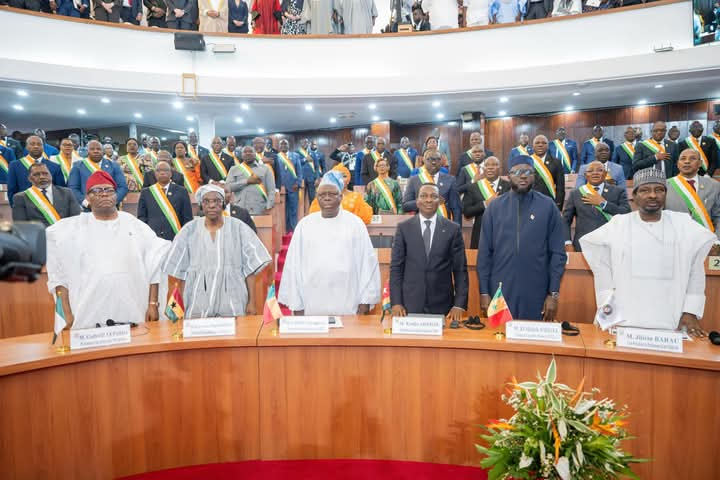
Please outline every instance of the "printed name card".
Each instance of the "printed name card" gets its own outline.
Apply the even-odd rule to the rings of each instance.
[[[617,327],[617,332],[616,343],[618,347],[624,347],[650,350],[674,353],[683,353],[683,333],[673,331],[644,329],[625,327]]]
[[[414,315],[416,316],[397,317],[393,317],[392,324],[392,334],[423,335],[442,336],[443,325],[444,321],[444,316],[440,315]]]
[[[560,323],[529,321],[511,321],[506,324],[506,339],[523,340],[557,342],[562,342],[562,327]]]
[[[120,325],[98,328],[94,328],[74,330],[70,330],[70,346],[71,350],[75,350],[89,348],[102,347],[120,344],[127,344],[131,342],[130,325]]]
[[[329,316],[284,316],[280,318],[280,325],[279,330],[280,334],[305,334],[328,333],[329,329]]]
[[[183,338],[218,336],[234,336],[236,333],[236,322],[234,317],[218,317],[216,318],[206,318],[188,319],[183,321]]]

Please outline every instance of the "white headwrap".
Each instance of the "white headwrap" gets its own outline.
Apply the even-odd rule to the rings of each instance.
[[[225,192],[223,188],[217,185],[213,184],[208,184],[200,187],[196,193],[196,199],[198,203],[201,203],[204,196],[211,192],[215,192],[220,194],[224,202],[225,199]]]

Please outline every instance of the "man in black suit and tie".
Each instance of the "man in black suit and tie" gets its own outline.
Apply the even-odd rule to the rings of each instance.
[[[244,208],[234,204],[234,194],[227,183],[223,186],[225,193],[225,210],[223,214],[225,216],[231,216],[243,222],[248,226],[257,234],[257,228],[248,210]]]
[[[157,153],[157,162],[165,162],[169,164],[172,169],[171,181],[177,185],[184,186],[184,178],[183,174],[179,172],[172,167],[172,159],[170,154],[167,150],[162,150]],[[154,185],[157,181],[156,176],[153,170],[147,170],[144,175],[143,182],[143,186],[148,187]]]
[[[511,187],[509,182],[500,178],[500,161],[495,157],[490,157],[484,162],[485,168],[483,176],[475,181],[468,185],[467,190],[463,198],[463,212],[466,217],[474,217],[474,221],[470,241],[469,249],[477,249],[481,231],[482,217],[485,211],[486,206],[498,196],[511,190]]]
[[[69,188],[52,185],[52,176],[47,166],[43,163],[35,163],[30,165],[28,177],[32,187],[15,195],[12,210],[13,221],[36,221],[41,222],[47,227],[64,218],[81,214],[80,206]]]
[[[548,139],[543,135],[537,135],[533,141],[533,151],[532,158],[535,171],[533,190],[544,194],[553,199],[560,210],[563,208],[565,193],[565,172],[561,162],[548,153]]]
[[[599,161],[592,161],[585,170],[586,184],[570,192],[567,202],[563,211],[563,216],[567,225],[566,238],[566,251],[581,251],[580,238],[609,222],[613,215],[630,213],[631,209],[629,205],[625,188],[618,187],[605,182],[606,176],[606,171],[603,164]],[[575,232],[572,241],[570,233],[573,221],[575,219]]]
[[[211,182],[224,182],[230,169],[234,166],[234,158],[222,151],[223,146],[222,139],[218,136],[213,139],[211,145],[211,150],[205,155],[201,157],[201,162],[200,166],[201,176],[203,183],[207,184]]]
[[[668,179],[674,176],[678,173],[677,169],[678,149],[677,144],[665,138],[667,131],[667,127],[664,121],[658,121],[653,124],[651,132],[651,138],[637,143],[632,163],[633,173],[646,168],[654,168],[662,170]]]
[[[462,217],[462,210],[459,195],[456,189],[455,177],[440,172],[442,160],[440,152],[436,150],[429,150],[425,152],[424,161],[424,165],[418,169],[418,174],[411,176],[406,187],[403,199],[402,208],[404,212],[415,212],[419,210],[416,200],[418,196],[421,185],[425,183],[432,183],[438,186],[440,197],[439,210],[445,218],[450,218],[451,214],[454,222],[461,225]]]
[[[192,208],[188,192],[185,187],[171,182],[172,170],[168,162],[162,161],[157,164],[155,172],[157,183],[151,186],[142,188],[138,204],[137,215],[138,219],[145,223],[161,238],[172,241],[183,225],[193,220]]]
[[[25,154],[22,145],[15,139],[7,135],[7,128],[4,124],[0,124],[0,145],[4,146],[12,150],[15,155],[15,158],[18,159],[22,158]]]
[[[440,193],[437,185],[428,183],[420,186],[417,198],[418,215],[398,225],[393,245],[390,270],[390,293],[393,316],[405,316],[409,313],[424,314],[442,314],[450,321],[459,321],[467,308],[468,294],[468,276],[464,242],[460,226],[437,214],[440,201]]]
[[[624,133],[624,142],[615,147],[610,161],[618,164],[622,166],[624,175],[626,179],[631,179],[633,174],[632,165],[633,158],[636,147],[635,130],[633,126],[628,126]]]
[[[716,143],[714,138],[702,135],[704,128],[701,122],[697,121],[693,121],[689,127],[689,133],[688,137],[677,143],[678,147],[678,155],[688,148],[697,151],[701,158],[700,175],[706,174],[712,177],[717,167],[718,160]],[[704,168],[707,163],[708,169]]]

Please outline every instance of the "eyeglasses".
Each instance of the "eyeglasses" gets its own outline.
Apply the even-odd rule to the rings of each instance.
[[[221,205],[223,202],[223,200],[219,199],[202,199],[202,204],[205,205],[211,206],[212,205]]]
[[[513,176],[528,176],[533,174],[535,170],[531,169],[514,169],[509,171],[509,174]]]
[[[91,193],[95,195],[112,195],[116,193],[116,190],[112,187],[94,187],[89,190],[89,193]]]

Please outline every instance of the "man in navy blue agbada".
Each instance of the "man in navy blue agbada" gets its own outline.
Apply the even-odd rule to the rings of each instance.
[[[302,170],[298,156],[289,150],[289,142],[285,138],[279,141],[278,164],[280,181],[286,192],[286,200],[285,204],[286,212],[286,233],[294,231],[298,221],[299,191],[302,186],[303,179]]]
[[[550,197],[532,190],[535,175],[532,158],[525,156],[513,158],[509,166],[509,175],[511,183],[511,192],[498,197],[488,205],[483,216],[477,259],[477,266],[481,309],[486,312],[491,297],[502,282],[502,291],[513,318],[523,320],[536,320],[553,321],[557,312],[560,284],[567,258],[564,247],[565,229],[560,212]]]
[[[102,144],[96,140],[92,140],[87,144],[88,153],[88,157],[73,163],[68,179],[68,186],[73,192],[78,202],[89,212],[89,204],[85,197],[86,187],[86,183],[89,177],[96,171],[106,171],[113,179],[117,185],[116,191],[117,203],[120,204],[126,195],[128,191],[126,180],[121,167],[116,163],[110,160],[103,158]]]
[[[41,163],[46,164],[51,175],[53,184],[64,187],[66,185],[64,177],[60,168],[57,164],[44,157],[43,142],[39,136],[33,135],[26,140],[26,146],[28,150],[28,154],[9,163],[7,182],[7,194],[10,205],[13,206],[13,197],[16,193],[24,191],[32,186],[29,178],[29,168],[34,163]]]

